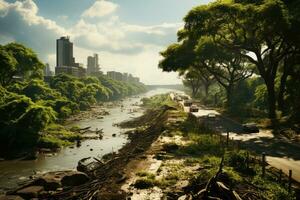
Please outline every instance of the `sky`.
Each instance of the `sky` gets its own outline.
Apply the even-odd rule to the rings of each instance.
[[[164,50],[167,46],[177,40],[176,34],[179,29],[183,27],[183,18],[189,10],[195,6],[208,3],[208,0],[92,0],[0,0],[0,44],[5,44],[14,41],[19,42],[33,49],[42,61],[49,64],[53,70],[56,64],[56,39],[62,36],[70,36],[70,40],[74,43],[74,56],[77,62],[82,63],[86,65],[87,56],[99,53],[100,67],[104,72],[112,70],[131,73],[136,76],[140,77],[142,82],[146,84],[176,84],[181,82],[176,73],[167,73],[158,68],[158,63],[161,58],[159,52]]]

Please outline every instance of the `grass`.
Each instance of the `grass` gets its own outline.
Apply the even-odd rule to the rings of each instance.
[[[40,138],[38,142],[38,146],[39,148],[43,148],[56,149],[61,147],[66,146],[72,145],[75,141],[82,139],[82,138],[80,135],[73,132],[60,125],[56,124],[51,124],[46,128],[45,132]]]
[[[255,185],[260,188],[264,188],[264,190],[258,190],[259,194],[265,198],[265,199],[282,200],[280,199],[291,200],[296,200],[296,198],[294,192],[289,193],[287,189],[284,186],[277,183],[264,178],[261,178],[261,176],[257,175],[253,177],[251,182]]]
[[[209,135],[194,133],[189,133],[186,135],[186,139],[190,141],[187,145],[183,146],[180,147],[176,153],[179,155],[190,155],[199,156],[207,154],[208,155],[222,155],[223,151],[223,150],[220,145],[220,141],[219,137],[213,135]]]
[[[236,191],[243,197],[246,195],[248,199],[280,199],[295,200],[295,194],[287,192],[287,187],[277,182],[277,177],[267,170],[264,178],[261,178],[261,167],[256,160],[251,160],[254,156],[245,150],[242,150],[231,142],[229,142],[229,147],[225,148],[225,137],[221,137],[214,131],[210,129],[193,116],[187,114],[183,114],[178,110],[168,110],[168,124],[164,126],[163,136],[173,137],[181,136],[185,142],[179,143],[171,142],[163,145],[162,148],[171,159],[163,159],[161,165],[155,174],[142,171],[137,173],[138,178],[133,185],[137,188],[142,189],[151,188],[155,186],[159,187],[164,191],[174,191],[173,189],[179,186],[175,185],[179,182],[188,180],[189,184],[188,189],[190,193],[198,193],[216,173],[219,169],[222,158],[224,156],[223,170],[218,179],[228,187]],[[152,99],[145,103],[149,107],[154,106],[163,105],[164,99],[169,97],[160,96]],[[149,119],[153,120],[153,115],[147,113]]]
[[[144,98],[142,99],[143,105],[143,107],[151,109],[156,108],[162,107],[163,106],[167,106],[177,108],[178,106],[178,104],[174,101],[171,99],[169,94],[159,94],[161,95],[156,95],[149,98]]]

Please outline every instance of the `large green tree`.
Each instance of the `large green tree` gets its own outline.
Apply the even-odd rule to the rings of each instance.
[[[16,66],[15,68],[11,68],[10,75],[8,78],[12,79],[14,75],[15,76],[20,76],[26,79],[35,78],[39,78],[41,79],[43,74],[42,69],[43,71],[44,66],[37,56],[33,50],[21,44],[17,43],[10,43],[6,45],[5,44],[4,49],[14,57],[17,62]]]
[[[6,51],[4,47],[0,46],[0,84],[3,86],[5,86],[9,84],[12,80],[12,76],[13,76],[16,69],[17,62],[15,58],[10,53]]]
[[[290,20],[287,9],[283,2],[279,0],[267,0],[254,3],[242,1],[242,3],[224,2],[218,2],[203,6],[197,7],[190,11],[185,18],[185,31],[194,37],[202,38],[207,36],[212,37],[214,43],[223,48],[245,58],[249,62],[255,65],[259,73],[265,82],[268,94],[269,116],[272,120],[276,117],[275,113],[276,107],[275,84],[275,80],[279,66],[285,57],[294,53],[296,49],[287,42],[286,34],[290,29]]]
[[[170,45],[165,51],[161,52],[161,54],[164,58],[160,62],[160,67],[165,71],[182,71],[187,70],[191,72],[186,74],[193,78],[193,84],[197,79],[194,77],[199,76],[199,81],[201,78],[208,79],[214,77],[217,82],[226,90],[227,100],[226,104],[229,109],[232,104],[232,95],[235,85],[242,80],[246,79],[252,75],[252,69],[249,68],[244,58],[229,51],[220,46],[216,45],[210,37],[195,38],[193,35],[186,30],[183,30],[178,33],[180,43]]]

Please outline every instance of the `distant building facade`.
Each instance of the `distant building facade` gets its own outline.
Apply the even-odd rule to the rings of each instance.
[[[55,69],[55,75],[63,73],[78,77],[84,77],[86,74],[86,69],[82,67],[84,66],[82,64],[78,63],[75,62],[75,58],[73,56],[73,43],[71,42],[70,41],[69,37],[62,37],[59,39],[57,39],[56,44],[56,61],[57,61]]]
[[[98,54],[94,54],[93,56],[88,56],[87,61],[87,74],[89,75],[93,75],[98,73],[99,71],[100,73],[100,68]]]
[[[108,71],[107,74],[108,77],[114,80],[122,81],[123,77],[123,74],[119,72],[113,71]]]
[[[44,72],[44,76],[53,76],[54,74],[53,70],[52,72],[48,63],[45,64]]]
[[[108,71],[106,75],[108,77],[114,80],[128,82],[135,83],[139,83],[140,81],[141,80],[137,77],[132,76],[131,74],[125,73],[122,74],[121,72],[112,71]]]

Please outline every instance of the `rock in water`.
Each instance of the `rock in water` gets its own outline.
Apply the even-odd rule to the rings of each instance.
[[[24,200],[22,197],[14,195],[0,195],[0,200]]]
[[[74,172],[67,175],[62,178],[61,183],[64,186],[76,186],[81,185],[85,183],[91,179],[84,173],[80,172],[75,172],[74,170]]]
[[[38,197],[39,193],[42,193],[40,192],[44,191],[44,187],[42,186],[31,186],[24,188],[18,191],[17,190],[17,194],[26,199],[34,198]]]
[[[48,173],[39,178],[33,182],[33,185],[42,186],[43,186],[46,191],[55,191],[56,189],[61,187],[61,180],[65,174],[66,173],[62,173],[58,172],[57,173],[53,172],[52,173]]]

